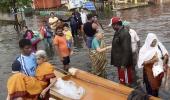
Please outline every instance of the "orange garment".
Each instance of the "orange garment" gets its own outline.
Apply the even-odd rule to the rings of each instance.
[[[153,91],[154,90],[159,90],[160,86],[161,86],[162,79],[163,78],[159,76],[163,74],[162,73],[160,74],[156,77],[153,76],[153,71],[152,70],[153,64],[146,64],[145,63],[144,68],[143,70],[146,75],[145,77],[147,77],[150,85]]]
[[[21,73],[15,73],[17,74],[13,74],[8,80],[7,83],[7,87],[8,93],[10,96],[10,100],[11,100],[17,97],[22,97],[26,95],[26,89],[24,79],[25,75]]]
[[[23,100],[27,100],[27,98],[31,98],[31,100],[38,100],[35,98],[37,98],[39,94],[44,90],[42,89],[45,89],[50,82],[50,78],[56,77],[55,76],[53,72],[54,72],[54,66],[53,66],[49,63],[48,62],[44,62],[44,63],[38,66],[36,70],[36,74],[35,77],[27,76],[25,74],[21,73],[16,73],[11,76],[8,80],[7,85],[8,93],[10,96],[10,100],[12,100],[18,97],[22,97],[25,99]]]
[[[69,56],[69,50],[67,46],[67,42],[65,36],[66,35],[60,36],[56,35],[53,41],[54,45],[58,46],[59,50],[59,54],[60,53],[62,57],[66,57]]]
[[[47,87],[48,83],[49,85],[50,79],[51,78],[55,77],[54,73],[53,73],[55,69],[54,70],[54,66],[47,62],[44,62],[44,63],[40,65],[37,67],[35,76],[37,80],[39,80],[40,83],[42,88],[45,89],[43,88]]]
[[[16,73],[14,74],[8,79],[7,86],[8,93],[10,97],[10,100],[12,100],[19,97],[25,98],[23,99],[26,100],[29,98],[33,99],[31,100],[36,100],[36,97],[37,99],[39,92],[40,94],[42,90],[41,86],[40,86],[38,81],[33,77],[29,77],[22,73]]]

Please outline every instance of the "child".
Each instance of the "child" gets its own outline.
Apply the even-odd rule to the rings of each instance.
[[[48,26],[46,21],[42,21],[41,26],[40,24],[39,35],[40,35],[42,39],[40,43],[38,45],[38,49],[42,49],[46,51],[49,57],[52,57],[53,53],[52,43],[52,39],[53,33],[49,31]]]
[[[62,62],[64,66],[64,70],[68,71],[69,67],[70,60],[69,56],[70,54],[69,50],[67,46],[67,41],[65,36],[63,32],[63,28],[62,27],[58,27],[56,30],[56,35],[53,41],[54,45],[58,55],[59,55],[60,59]]]
[[[39,38],[41,37],[37,36],[36,35],[33,31],[29,30],[27,26],[24,26],[23,29],[24,33],[25,32],[23,36],[24,39],[29,39],[31,41],[32,45],[32,51],[35,52],[36,52],[38,43],[42,40]]]
[[[65,35],[67,42],[67,46],[69,49],[70,55],[73,54],[73,53],[72,49],[73,37],[70,30],[69,31],[69,27],[68,24],[64,24],[63,30],[65,30],[63,32]]]

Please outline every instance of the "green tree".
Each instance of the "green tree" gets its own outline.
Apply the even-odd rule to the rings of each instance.
[[[18,21],[17,14],[17,9],[24,6],[30,6],[32,1],[33,0],[0,0],[0,9],[2,12],[5,11],[11,11],[9,10],[13,9],[14,16],[16,24],[15,23],[15,28],[18,34],[20,33],[20,25]]]
[[[32,2],[32,0],[0,0],[0,9],[3,11],[8,11],[15,6],[16,8],[26,6],[30,6]]]

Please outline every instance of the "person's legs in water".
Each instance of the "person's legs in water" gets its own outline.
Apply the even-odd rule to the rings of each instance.
[[[51,29],[52,35],[52,37],[54,37],[56,32],[56,30]]]
[[[67,57],[63,57],[63,63],[65,72],[66,70],[67,72],[70,66],[69,65],[70,61],[70,57],[68,55]]]
[[[81,35],[81,25],[78,25],[77,30],[77,35],[80,39]]]
[[[53,58],[54,54],[54,52],[52,44],[52,38],[47,38],[48,48],[48,53],[49,57]]]
[[[158,90],[152,90],[152,88],[150,84],[146,74],[143,72],[143,80],[145,84],[146,88],[147,94],[150,95],[157,97],[158,97]]]
[[[73,27],[72,25],[71,29],[72,35],[74,39],[77,35],[77,30],[76,26]]]
[[[92,41],[94,37],[86,37],[86,44],[88,48],[91,48]]]
[[[118,67],[118,74],[120,83],[125,85],[130,86],[130,85],[132,81],[132,76],[131,67],[124,68]]]
[[[129,65],[126,69],[126,75],[127,73],[126,78],[126,85],[132,87],[134,86],[132,84],[133,80],[133,74],[132,76],[133,72],[131,65],[130,67]]]
[[[64,65],[64,70],[68,72],[69,68],[69,65]]]
[[[71,56],[73,54],[72,45],[72,41],[67,41],[67,46],[69,50]]]
[[[132,75],[133,80],[133,84],[136,85],[137,84],[137,80],[140,78],[137,76],[137,72],[135,68],[137,64],[138,57],[138,53],[136,52],[134,52],[133,55],[133,64],[132,69],[133,77]]]
[[[160,90],[152,90],[152,95],[156,97],[158,97],[158,91]]]

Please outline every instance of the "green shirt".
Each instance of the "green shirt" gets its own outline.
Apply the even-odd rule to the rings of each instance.
[[[100,47],[101,43],[101,41],[96,39],[96,36],[92,41],[92,49],[96,49]]]

